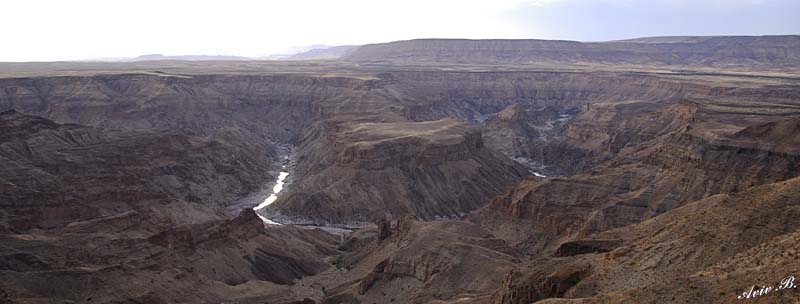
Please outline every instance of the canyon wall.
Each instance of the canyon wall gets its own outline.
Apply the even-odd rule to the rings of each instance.
[[[795,239],[793,192],[798,171],[797,120],[800,115],[800,87],[794,77],[722,74],[702,75],[632,71],[512,71],[487,66],[485,70],[395,68],[378,71],[351,67],[340,72],[202,75],[128,74],[0,79],[0,180],[0,236],[7,248],[0,251],[0,287],[10,298],[37,301],[60,299],[71,301],[192,302],[290,303],[294,301],[338,303],[384,302],[441,303],[521,303],[554,298],[578,301],[672,300],[655,291],[666,288],[647,278],[670,274],[668,266],[687,261],[668,282],[677,284],[676,300],[715,300],[693,290],[708,287],[716,294],[762,276],[740,275],[731,282],[705,281],[697,275],[724,276],[733,265],[789,248]],[[289,223],[367,226],[344,236],[292,225],[265,228],[252,209],[233,217],[230,204],[275,179],[279,145],[294,145],[289,182],[277,201],[258,214]],[[717,230],[703,220],[704,216],[734,228]],[[726,245],[736,237],[745,238],[741,246]],[[762,221],[775,216],[776,226]]]

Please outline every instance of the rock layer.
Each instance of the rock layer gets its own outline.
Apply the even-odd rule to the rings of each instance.
[[[341,143],[333,146],[319,146],[319,154],[331,155],[324,157],[333,159],[333,164],[320,172],[306,177],[292,185],[291,190],[266,211],[267,217],[287,222],[352,225],[361,222],[369,223],[385,218],[398,218],[408,214],[425,219],[433,219],[439,217],[455,217],[478,208],[487,200],[524,175],[524,171],[515,164],[483,146],[480,131],[456,120],[441,120],[429,122],[378,123],[350,124],[342,127],[332,142]]]
[[[582,242],[596,242],[606,239],[623,240],[622,245],[606,253],[591,253],[563,258],[553,258],[528,264],[508,277],[495,294],[495,303],[529,303],[548,298],[570,298],[582,303],[623,303],[637,301],[658,303],[681,302],[725,303],[735,302],[740,294],[753,285],[775,286],[784,278],[799,271],[796,252],[787,245],[797,238],[797,200],[800,179],[796,179],[764,185],[734,194],[717,195],[695,202],[635,225],[605,232],[590,237]],[[792,303],[797,297],[799,291],[791,289],[773,293],[752,301],[759,303]],[[576,277],[559,277],[557,273],[566,269],[584,269],[583,275]],[[547,282],[556,279],[565,288],[555,292],[547,287]]]
[[[581,148],[600,153],[607,153],[615,157],[593,166],[592,170],[575,175],[569,178],[531,179],[500,196],[472,217],[502,237],[530,252],[550,249],[559,238],[580,236],[636,223],[692,201],[716,194],[736,191],[757,185],[788,179],[800,175],[797,165],[800,161],[796,153],[786,153],[779,150],[754,148],[743,139],[732,141],[726,138],[743,136],[731,132],[718,134],[719,138],[696,132],[698,125],[728,118],[682,102],[654,112],[644,112],[617,126],[600,128],[571,124],[570,127],[586,130],[587,137],[571,135],[569,128],[567,137],[578,138]],[[783,147],[784,138],[795,136],[785,133],[779,138],[760,138],[761,147]],[[593,122],[603,124],[605,120],[599,119]],[[695,123],[699,117],[703,117],[702,123]],[[621,148],[614,141],[625,143]],[[580,113],[576,121],[582,120]],[[583,113],[595,111],[590,109]]]
[[[88,229],[103,222],[126,221],[131,225],[178,223],[195,223],[224,218],[223,208],[229,201],[258,189],[261,185],[258,181],[267,178],[270,161],[266,156],[235,148],[226,143],[169,131],[115,131],[75,125],[61,125],[41,118],[8,111],[0,114],[0,128],[3,134],[0,146],[0,161],[4,164],[0,170],[0,200],[3,216],[2,230],[23,232],[33,228],[62,228],[67,225],[85,225]]]

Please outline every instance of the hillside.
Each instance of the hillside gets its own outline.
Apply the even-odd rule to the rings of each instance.
[[[784,69],[800,67],[800,36],[722,36],[718,37],[679,37],[647,38],[619,41],[586,43],[573,41],[543,40],[475,40],[453,39],[423,39],[364,45],[343,58],[356,61],[433,62],[510,64],[531,63],[606,64],[685,66],[720,67],[747,67]]]

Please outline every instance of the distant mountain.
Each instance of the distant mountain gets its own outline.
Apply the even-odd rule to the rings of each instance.
[[[177,55],[171,56],[159,54],[149,54],[140,56],[133,58],[113,58],[108,60],[104,59],[99,59],[96,61],[124,61],[128,62],[149,61],[165,61],[169,60],[186,61],[231,61],[254,60],[307,60],[330,59],[340,58],[347,55],[360,46],[354,45],[334,46],[318,45],[313,45],[313,46],[298,48],[296,50],[286,54],[275,54],[259,57],[248,57],[225,55]]]
[[[628,39],[623,40],[609,41],[612,42],[621,42],[644,43],[699,43],[715,38],[725,36],[661,36],[659,37],[648,37]]]
[[[353,51],[360,47],[359,45],[345,45],[341,46],[336,46],[328,47],[316,48],[303,52],[297,53],[285,59],[292,60],[306,60],[329,59],[333,59],[340,58],[349,54]]]
[[[144,55],[134,58],[127,60],[130,61],[146,61],[169,60],[196,61],[211,61],[218,60],[216,61],[246,60],[252,60],[252,58],[236,56],[224,55],[189,55],[167,56],[160,54],[147,54],[149,55]]]
[[[433,62],[476,63],[570,63],[654,65],[706,66],[714,67],[733,66],[783,68],[792,68],[800,66],[800,36],[791,35],[787,36],[724,36],[702,37],[656,37],[617,41],[588,43],[573,41],[551,40],[516,40],[420,39],[377,44],[369,44],[352,51],[344,58],[356,61]]]

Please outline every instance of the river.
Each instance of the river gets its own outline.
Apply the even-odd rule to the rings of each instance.
[[[278,199],[277,195],[282,191],[285,179],[289,174],[288,172],[280,171],[278,177],[270,195],[262,202],[260,204],[253,208],[253,210],[257,211],[268,206]],[[266,218],[262,216],[257,212],[256,213],[266,224],[280,225],[280,223],[275,222]],[[286,169],[286,165],[281,168]]]

